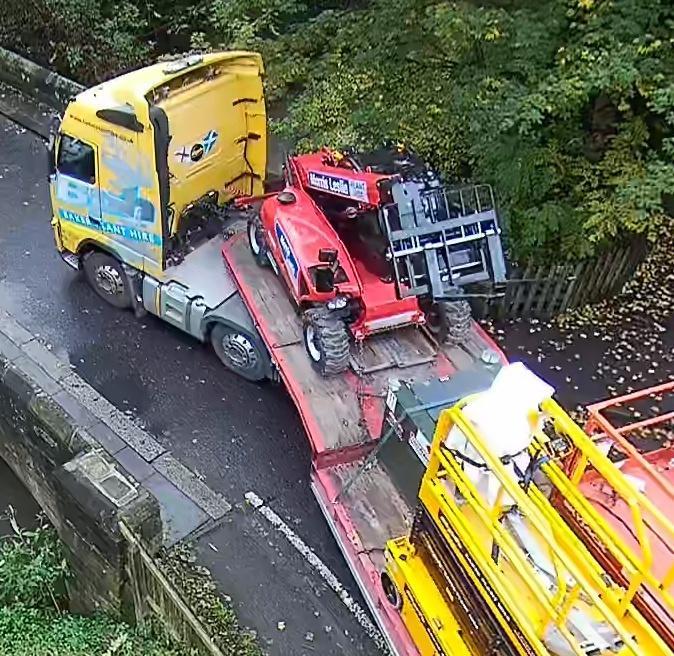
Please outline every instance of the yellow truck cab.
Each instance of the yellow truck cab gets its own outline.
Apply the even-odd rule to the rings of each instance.
[[[188,57],[141,68],[82,92],[69,103],[50,140],[50,189],[56,245],[65,262],[83,273],[96,292],[115,307],[133,309],[138,316],[149,311],[203,341],[210,340],[224,364],[252,380],[263,379],[272,373],[268,354],[222,260],[221,249],[228,216],[223,206],[236,195],[255,195],[263,192],[266,163],[266,116],[262,83],[263,69],[261,56],[250,52],[222,52]]]

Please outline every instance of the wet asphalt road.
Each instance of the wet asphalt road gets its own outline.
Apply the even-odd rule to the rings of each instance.
[[[51,228],[46,156],[40,139],[0,116],[0,302],[58,356],[72,364],[77,372],[115,405],[139,420],[165,447],[235,506],[244,504],[244,494],[250,490],[258,494],[309,544],[353,594],[357,592],[347,567],[309,489],[310,452],[295,408],[281,385],[249,383],[224,369],[208,348],[151,316],[138,321],[131,313],[117,311],[102,302],[79,275],[62,262],[54,246]],[[235,569],[231,587],[245,587],[245,579],[230,558],[211,558],[210,565],[227,580]],[[353,637],[359,628],[347,612],[331,602],[332,609]],[[306,578],[302,563],[289,553],[284,565],[298,570],[298,599]],[[257,607],[243,612],[244,620],[256,626],[258,616],[266,611]],[[276,631],[276,620],[284,619],[282,609],[277,617],[263,618],[269,633]],[[288,545],[278,547],[251,530],[271,551],[292,550]],[[204,537],[204,545],[232,528],[215,528],[215,537]],[[283,580],[276,568],[283,566],[274,562],[273,578]],[[365,640],[357,653],[370,650]],[[264,567],[255,576],[264,580]],[[331,653],[352,653],[340,649]],[[240,520],[249,526],[249,518]],[[245,542],[237,548],[247,549]]]

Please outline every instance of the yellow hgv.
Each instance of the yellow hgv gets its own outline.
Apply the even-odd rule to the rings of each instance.
[[[131,308],[139,315],[149,311],[203,341],[209,340],[225,365],[250,379],[259,380],[271,375],[269,356],[220,256],[227,219],[224,205],[235,196],[262,194],[266,163],[266,117],[262,78],[262,57],[252,52],[221,52],[158,63],[121,76],[80,93],[68,105],[50,138],[50,189],[56,245],[65,262],[83,273],[99,296],[118,308]]]

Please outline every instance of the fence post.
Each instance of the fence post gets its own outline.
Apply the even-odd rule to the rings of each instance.
[[[127,545],[127,552],[133,565],[128,570],[133,579],[128,583],[138,587],[133,600],[138,599],[141,609],[140,616],[142,622],[147,615],[146,609],[151,609],[169,633],[177,637],[185,638],[189,646],[197,646],[200,652],[213,656],[224,656],[200,621],[184,601],[133,531],[120,521],[119,530]],[[159,599],[152,598],[159,595]]]

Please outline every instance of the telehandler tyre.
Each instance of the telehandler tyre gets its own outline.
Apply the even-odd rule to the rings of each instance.
[[[265,242],[263,225],[259,216],[255,215],[248,220],[247,225],[247,233],[250,250],[257,264],[262,267],[268,267],[270,264],[267,253],[267,247]]]
[[[323,376],[330,376],[343,372],[349,367],[350,357],[350,339],[349,332],[343,319],[333,316],[327,309],[315,308],[306,311],[303,315],[303,330],[305,347],[313,367]]]
[[[429,305],[426,311],[426,327],[438,343],[448,342],[453,343],[459,343],[466,338],[470,330],[472,316],[469,303],[465,301],[438,301]]]

